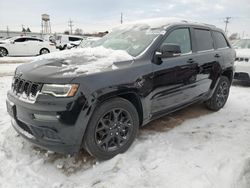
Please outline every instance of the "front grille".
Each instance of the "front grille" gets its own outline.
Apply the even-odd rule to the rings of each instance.
[[[17,78],[15,77],[12,84],[12,89],[15,94],[19,96],[21,96],[26,99],[32,99],[34,100],[37,96],[38,92],[41,90],[42,86],[42,84],[29,81],[19,78]]]
[[[245,62],[249,62],[249,58],[237,57],[235,60],[240,62],[245,61]]]

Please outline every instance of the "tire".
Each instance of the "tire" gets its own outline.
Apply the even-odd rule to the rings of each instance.
[[[42,48],[40,51],[40,55],[47,54],[51,52],[46,48]]]
[[[66,49],[67,47],[67,45],[65,45],[59,48],[61,51]]]
[[[136,137],[138,131],[139,125],[139,119],[137,111],[133,104],[126,100],[122,98],[115,98],[106,101],[99,105],[94,112],[91,118],[84,136],[83,141],[83,146],[90,154],[98,159],[102,160],[106,160],[112,158],[116,155],[120,153],[124,153],[130,146],[133,142]]]
[[[6,49],[2,47],[0,47],[0,57],[4,57],[8,55],[8,53],[7,49]]]
[[[213,111],[217,111],[224,107],[225,104],[228,98],[230,89],[230,83],[229,79],[225,76],[221,76],[220,80],[214,92],[212,97],[207,101],[206,100],[206,104],[207,108]]]

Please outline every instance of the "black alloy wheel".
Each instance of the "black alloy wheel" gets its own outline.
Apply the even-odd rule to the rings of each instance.
[[[230,87],[230,82],[228,78],[224,76],[221,76],[220,80],[214,92],[212,97],[207,101],[206,100],[206,105],[210,110],[217,111],[224,107],[224,106],[227,101],[229,95]]]
[[[83,143],[83,147],[92,155],[97,158],[102,160],[106,160],[111,158],[120,153],[124,153],[130,146],[133,142],[136,137],[138,131],[139,125],[139,118],[138,113],[134,105],[127,100],[122,98],[114,98],[105,101],[97,106],[93,113],[89,122],[86,130],[84,134]]]
[[[221,83],[218,88],[216,96],[216,102],[218,107],[222,107],[225,103],[228,97],[229,91],[229,89],[228,82],[225,81],[221,82]]]
[[[130,137],[133,123],[133,121],[130,114],[124,109],[120,108],[116,108],[106,113],[101,117],[95,130],[95,141],[99,148],[104,151],[113,151],[121,148],[122,146],[126,144]]]

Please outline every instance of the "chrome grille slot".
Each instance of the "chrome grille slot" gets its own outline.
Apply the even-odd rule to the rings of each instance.
[[[42,87],[42,84],[33,82],[18,78],[14,78],[14,80],[12,86],[13,92],[17,95],[23,98],[24,99],[31,100],[33,103],[36,98]]]
[[[236,60],[234,61],[245,62],[249,62],[249,58],[242,57],[238,57],[234,59]]]
[[[38,91],[38,84],[33,84],[32,83],[30,92],[32,96],[36,96],[36,95]]]

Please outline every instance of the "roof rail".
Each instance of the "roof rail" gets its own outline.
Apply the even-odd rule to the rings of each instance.
[[[201,23],[203,24],[210,27],[216,27],[216,26],[211,24]]]

